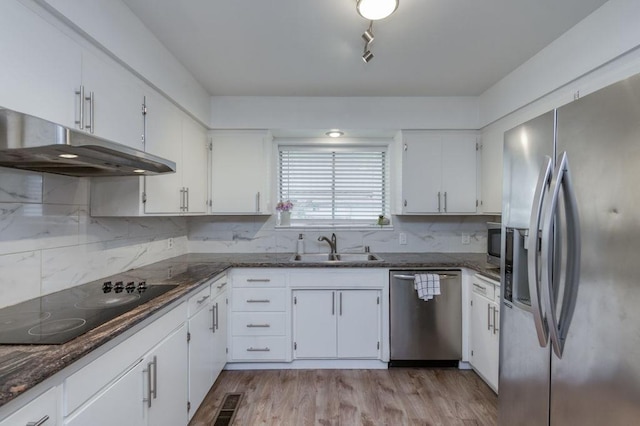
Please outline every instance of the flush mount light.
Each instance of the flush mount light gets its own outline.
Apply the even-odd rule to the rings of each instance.
[[[139,169],[134,169],[133,172],[136,173],[145,173],[146,171],[147,170]]]
[[[343,136],[344,134],[344,132],[337,130],[331,130],[331,131],[324,133],[328,136],[333,138],[337,138]]]
[[[364,18],[370,20],[378,20],[383,19],[389,16],[397,9],[400,0],[357,0],[356,8],[359,14]]]
[[[77,156],[79,155],[71,154],[59,154],[59,157],[67,159],[71,159],[79,157]]]

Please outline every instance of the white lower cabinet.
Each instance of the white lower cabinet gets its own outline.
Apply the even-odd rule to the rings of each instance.
[[[293,323],[294,359],[348,358],[361,359],[372,358],[380,358],[381,320],[380,290],[293,290]]]
[[[471,350],[470,363],[474,369],[494,391],[498,392],[499,348],[499,327],[500,321],[499,312],[500,288],[499,283],[477,275],[472,280],[470,320],[470,346]]]
[[[188,374],[189,416],[189,420],[194,415],[226,363],[227,332],[226,327],[226,277],[214,282],[189,299],[190,317],[188,322],[189,332],[189,370]]]
[[[58,412],[60,393],[60,387],[53,387],[31,401],[24,406],[19,410],[4,420],[0,422],[0,426],[16,426],[31,425],[54,426],[60,424],[58,420]]]

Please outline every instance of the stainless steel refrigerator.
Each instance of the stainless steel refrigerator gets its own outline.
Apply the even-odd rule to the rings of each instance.
[[[607,87],[505,132],[501,270],[502,279],[499,399],[499,425],[640,425],[640,74]]]

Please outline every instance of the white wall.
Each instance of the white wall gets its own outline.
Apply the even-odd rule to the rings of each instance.
[[[183,218],[93,218],[88,215],[89,187],[89,178],[77,178],[0,168],[0,307],[17,303],[171,257],[186,253],[187,248],[186,223]],[[176,239],[173,250],[167,250],[167,240],[170,236]]]
[[[479,129],[478,102],[477,97],[253,97],[213,96],[211,100],[211,127],[218,129],[328,129],[333,128],[367,130],[432,129]]]

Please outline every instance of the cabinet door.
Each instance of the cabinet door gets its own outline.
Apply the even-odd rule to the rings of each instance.
[[[146,151],[151,153],[176,162],[176,173],[145,177],[145,190],[146,194],[145,213],[182,213],[182,170],[184,166],[182,159],[182,125],[180,111],[159,95],[153,94],[147,94],[146,99],[147,106],[146,125]]]
[[[335,358],[337,354],[336,340],[337,336],[336,321],[336,292],[329,290],[297,290],[293,292],[294,299],[293,312],[294,358]]]
[[[96,399],[80,408],[77,412],[66,418],[64,424],[68,426],[84,426],[88,425],[97,426],[130,425],[135,426],[141,426],[146,424],[143,414],[145,404],[140,397],[143,393],[143,371],[144,365],[143,360],[139,360],[117,380],[98,395]]]
[[[470,314],[470,344],[471,352],[470,363],[480,374],[485,380],[489,379],[491,367],[490,356],[492,343],[491,328],[492,315],[491,304],[487,299],[472,291],[471,296],[472,304]]]
[[[228,309],[226,291],[219,294],[214,300],[215,312],[215,323],[213,355],[213,379],[212,384],[217,378],[225,366],[227,359],[227,345],[228,328],[227,313]]]
[[[144,150],[143,134],[144,130],[144,118],[142,113],[143,91],[137,80],[127,71],[111,60],[85,51],[82,55],[82,82],[85,92],[85,97],[89,97],[93,92],[93,134],[118,143],[137,149]],[[85,123],[90,120],[89,102],[85,105]]]
[[[251,132],[243,131],[235,132],[212,132],[212,151],[211,155],[212,173],[211,192],[212,206],[211,213],[248,214],[256,214],[269,213],[268,178],[268,161],[270,154],[265,139],[266,133],[262,131]]]
[[[76,97],[74,93],[81,81],[81,51],[79,46],[71,39],[18,1],[1,1],[0,6],[0,55],[3,64],[0,68],[0,106],[43,118],[70,127],[75,127],[75,113]]]
[[[183,120],[182,131],[182,162],[185,166],[182,171],[183,186],[188,190],[186,195],[187,213],[197,213],[204,214],[207,210],[207,189],[208,175],[207,170],[209,158],[209,154],[206,131],[196,122],[190,118],[185,116]]]
[[[212,329],[214,326],[214,304],[212,300],[189,319],[189,327],[190,339],[188,347],[189,361],[189,401],[191,404],[191,409],[189,412],[189,419],[192,417],[208,392],[215,379],[214,374],[214,333]]]
[[[58,420],[58,406],[60,406],[59,397],[59,388],[53,387],[27,404],[10,416],[0,422],[0,426],[18,426],[34,424],[47,418],[47,420],[41,423],[43,426],[53,426],[61,424]]]
[[[476,213],[477,175],[476,136],[472,134],[448,134],[442,136],[442,213]]]
[[[337,352],[338,358],[378,358],[380,351],[380,332],[381,328],[380,295],[379,290],[350,290],[337,292],[338,327],[337,338],[338,351]]]
[[[153,375],[151,382],[154,390],[151,405],[148,409],[148,425],[159,426],[166,426],[185,425],[188,421],[187,403],[188,385],[188,361],[187,338],[187,327],[184,323],[179,329],[175,331],[145,357],[147,368],[154,362]],[[110,425],[127,423],[114,423]]]
[[[482,212],[489,213],[500,214],[502,209],[502,186],[503,164],[503,154],[504,134],[501,129],[492,129],[482,134],[481,166],[482,198]]]
[[[402,171],[403,213],[437,213],[443,209],[441,187],[442,163],[441,141],[439,135],[422,132],[404,132],[404,147]]]

